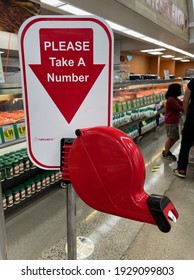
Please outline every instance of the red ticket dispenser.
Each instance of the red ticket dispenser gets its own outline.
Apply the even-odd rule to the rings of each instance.
[[[170,231],[171,227],[170,220],[176,220],[178,217],[178,213],[169,198],[165,196],[155,195],[149,195],[144,191],[145,171],[144,161],[141,153],[137,145],[126,134],[119,130],[111,127],[98,127],[76,130],[77,137],[73,142],[68,160],[68,170],[71,182],[75,190],[81,199],[88,205],[96,210],[130,219],[157,225],[161,231],[166,232]]]

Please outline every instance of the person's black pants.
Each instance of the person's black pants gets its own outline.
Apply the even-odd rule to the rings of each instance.
[[[194,120],[188,119],[186,119],[183,129],[182,134],[182,139],[181,144],[178,161],[178,169],[180,170],[184,170],[186,171],[188,163],[189,155],[190,148],[191,148],[194,142]]]

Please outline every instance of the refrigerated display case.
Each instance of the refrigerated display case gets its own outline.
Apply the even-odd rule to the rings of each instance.
[[[119,83],[114,83],[113,92],[113,126],[127,133],[130,137],[134,139],[140,137],[147,132],[155,128],[163,123],[164,119],[164,108],[165,94],[169,85],[173,83],[180,83],[183,87],[182,79],[156,80],[140,80],[130,81]]]

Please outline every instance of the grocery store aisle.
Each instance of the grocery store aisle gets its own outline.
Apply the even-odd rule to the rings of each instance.
[[[157,227],[152,225],[142,223],[110,215],[96,211],[87,206],[78,198],[76,199],[77,221],[77,229],[78,259],[103,260],[130,259],[194,259],[194,218],[193,214],[194,208],[194,189],[193,184],[194,176],[193,174],[194,166],[190,164],[187,179],[181,179],[173,175],[172,171],[176,166],[176,162],[162,159],[161,154],[166,137],[164,128],[160,128],[159,132],[147,134],[139,145],[143,155],[146,167],[146,172],[145,189],[148,194],[165,194],[170,198],[177,209],[180,216],[176,224],[173,223],[171,231],[165,234],[159,231]],[[66,189],[56,188],[50,191],[45,195],[38,198],[34,201],[6,217],[6,227],[8,251],[8,259],[53,259],[57,260],[62,259],[67,259],[66,246]],[[174,155],[178,155],[180,142],[178,143],[173,151]]]

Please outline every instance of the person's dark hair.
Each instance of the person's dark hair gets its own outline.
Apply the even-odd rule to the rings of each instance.
[[[165,96],[166,100],[168,97],[177,97],[181,95],[181,85],[178,83],[172,83],[174,84],[170,84],[166,93]]]

